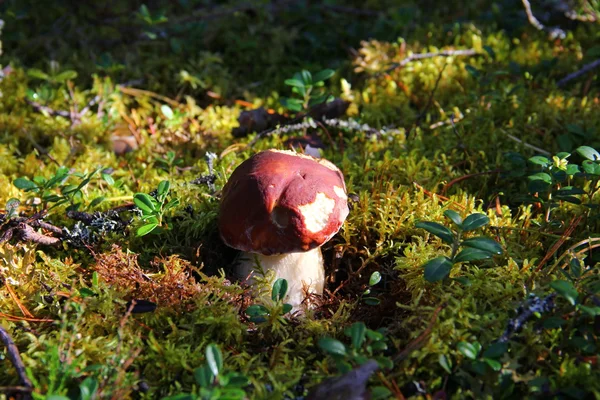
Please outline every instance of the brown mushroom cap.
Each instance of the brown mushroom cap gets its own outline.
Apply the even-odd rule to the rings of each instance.
[[[338,232],[349,212],[347,202],[346,189],[342,173],[335,165],[328,161],[289,151],[267,150],[257,154],[242,163],[233,173],[223,189],[219,220],[219,227],[222,239],[228,246],[244,251],[267,255],[307,251],[322,245]]]

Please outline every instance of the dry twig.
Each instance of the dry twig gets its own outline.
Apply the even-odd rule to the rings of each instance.
[[[599,59],[587,64],[577,71],[568,75],[564,78],[557,82],[557,87],[561,87],[570,81],[576,79],[585,74],[595,69],[600,67],[600,59]]]
[[[10,335],[6,332],[2,326],[0,326],[0,339],[7,349],[7,357],[11,362],[16,370],[22,387],[17,387],[3,388],[2,391],[16,391],[25,392],[24,398],[30,399],[31,395],[28,393],[32,391],[33,386],[26,373],[25,367],[21,358],[17,347],[13,341]]]
[[[566,37],[566,33],[560,28],[556,27],[547,27],[542,24],[534,15],[531,8],[531,5],[528,0],[522,0],[523,5],[525,9],[529,23],[537,29],[541,31],[544,31],[549,33],[551,39],[556,39],[558,38],[563,39]]]
[[[430,58],[439,57],[467,56],[473,56],[481,54],[474,49],[468,49],[464,50],[446,50],[438,52],[432,53],[421,53],[413,54],[407,57],[398,63],[394,63],[390,65],[387,69],[382,72],[375,74],[376,76],[389,73],[394,70],[405,66],[412,61]]]

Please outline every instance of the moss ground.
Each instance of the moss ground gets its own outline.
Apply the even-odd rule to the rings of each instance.
[[[6,1],[0,4],[3,17],[0,93],[0,237],[11,227],[11,198],[20,202],[15,211],[27,219],[45,211],[44,221],[70,232],[58,247],[19,239],[0,240],[0,325],[15,341],[36,399],[147,398],[304,398],[313,386],[373,357],[380,366],[367,385],[374,398],[599,398],[598,343],[600,308],[597,247],[600,166],[575,150],[581,146],[600,149],[600,82],[594,70],[560,85],[559,81],[599,56],[600,25],[594,21],[572,21],[551,7],[536,9],[549,25],[563,26],[565,37],[553,38],[529,25],[520,1],[477,1],[461,7],[438,1],[241,2],[181,1],[118,1],[76,6],[64,0],[42,6],[32,0]],[[282,314],[280,302],[262,301],[269,313],[261,323],[245,312],[257,302],[229,275],[235,252],[221,244],[216,227],[220,190],[235,167],[260,149],[290,147],[290,140],[309,134],[323,142],[322,155],[343,170],[351,200],[351,213],[339,234],[323,247],[329,283],[319,306],[302,317]],[[325,88],[351,104],[340,120],[356,122],[355,126],[323,125],[264,136],[233,137],[240,111],[262,107],[289,116],[278,100],[293,95],[284,81],[303,69],[316,72],[325,68],[336,70]],[[473,213],[486,214],[490,223],[462,237],[486,236],[500,244],[503,253],[486,259],[453,263],[448,278],[435,282],[425,279],[423,266],[436,257],[456,255],[451,245],[416,225],[420,221],[436,222],[456,230],[444,213],[451,209],[464,218]],[[180,202],[165,214],[160,228],[142,237],[135,234],[145,223],[131,204],[136,193],[151,193],[165,179],[171,183],[169,198]],[[4,347],[0,352],[0,399],[26,395],[14,388],[23,384]],[[224,357],[218,380],[208,385],[198,376],[209,363],[213,343]],[[87,213],[101,212],[94,225],[78,224],[69,211],[76,204]],[[475,54],[428,57],[398,65],[412,55],[472,49]],[[574,2],[585,13],[599,13],[598,2]],[[344,351],[336,353],[323,341],[324,336],[345,343]],[[366,340],[356,342],[353,327],[369,328]],[[248,379],[236,392],[232,377],[234,372]],[[114,151],[128,139],[135,148],[129,153]],[[549,180],[543,191],[532,190],[532,181]],[[47,189],[25,191],[25,179]],[[66,173],[52,188],[48,179]]]

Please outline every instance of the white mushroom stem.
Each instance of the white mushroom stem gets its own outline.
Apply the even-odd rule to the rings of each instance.
[[[309,251],[266,256],[261,254],[242,252],[238,260],[236,271],[241,281],[252,284],[252,277],[260,270],[256,267],[258,262],[265,273],[271,270],[275,272],[275,279],[280,278],[286,279],[288,284],[288,290],[284,302],[292,305],[295,310],[299,309],[306,297],[306,293],[322,294],[325,281],[325,275],[323,261],[323,256],[319,247]]]

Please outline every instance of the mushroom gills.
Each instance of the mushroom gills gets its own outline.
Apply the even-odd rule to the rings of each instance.
[[[240,281],[250,285],[253,285],[253,275],[257,274],[257,263],[259,263],[265,273],[271,270],[275,272],[275,279],[280,278],[286,279],[288,284],[288,290],[284,302],[292,305],[294,310],[298,310],[306,297],[306,292],[321,295],[323,292],[325,277],[323,258],[320,247],[304,252],[298,252],[275,255],[264,255],[256,253],[252,253],[242,252],[237,261],[236,270],[236,274]]]

